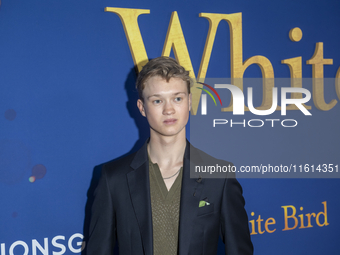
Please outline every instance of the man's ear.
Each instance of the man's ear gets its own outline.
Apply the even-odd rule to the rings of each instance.
[[[192,95],[193,94],[189,93],[189,111],[191,111],[192,103]]]
[[[142,100],[140,99],[138,99],[137,102],[137,106],[139,110],[142,115],[142,116],[146,117],[144,106],[144,104]]]

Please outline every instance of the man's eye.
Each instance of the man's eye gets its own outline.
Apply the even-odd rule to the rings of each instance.
[[[153,103],[156,104],[160,104],[161,102],[161,100],[154,100]]]
[[[175,101],[178,102],[182,101],[182,98],[181,97],[177,97],[176,96]]]

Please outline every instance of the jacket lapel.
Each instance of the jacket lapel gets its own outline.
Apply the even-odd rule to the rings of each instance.
[[[179,255],[188,254],[190,246],[193,226],[193,220],[194,220],[198,210],[200,195],[204,185],[204,181],[201,177],[195,178],[190,178],[190,167],[194,167],[195,165],[199,165],[199,160],[200,160],[199,156],[192,157],[198,162],[192,162],[190,159],[190,152],[195,153],[196,149],[189,144],[188,140],[187,143],[184,158],[184,163],[182,183],[181,196],[180,208],[179,225]]]
[[[144,254],[153,254],[153,243],[152,220],[152,214],[150,192],[149,175],[147,151],[146,147],[147,143],[145,143],[143,147],[137,152],[130,166],[135,170],[130,172],[127,175],[128,183],[131,199],[136,217],[138,222],[143,244]]]

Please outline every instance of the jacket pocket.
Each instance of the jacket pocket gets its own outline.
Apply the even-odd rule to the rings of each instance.
[[[214,212],[214,204],[212,203],[208,204],[210,205],[206,205],[198,208],[198,211],[197,216],[200,216],[208,214]]]

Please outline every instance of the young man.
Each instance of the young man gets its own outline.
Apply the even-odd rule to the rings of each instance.
[[[103,166],[102,175],[96,191],[93,205],[89,239],[87,246],[87,255],[94,255],[111,254],[117,238],[120,254],[126,255],[130,254],[169,255],[203,254],[210,255],[217,253],[218,237],[220,235],[225,244],[225,250],[228,255],[245,255],[253,253],[253,248],[250,238],[247,215],[244,209],[244,201],[241,187],[233,175],[222,179],[190,178],[190,166],[209,164],[229,165],[229,162],[218,160],[195,148],[186,140],[185,127],[188,121],[191,105],[190,82],[189,73],[172,58],[164,57],[159,57],[148,62],[143,68],[138,77],[136,85],[139,95],[137,105],[142,115],[146,117],[150,126],[150,138],[139,151],[121,159],[107,163]]]

